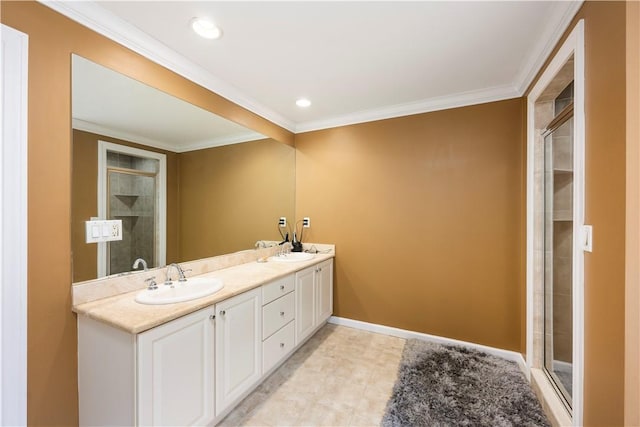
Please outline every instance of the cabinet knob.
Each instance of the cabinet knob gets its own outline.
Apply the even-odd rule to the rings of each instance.
[[[215,315],[210,315],[209,318],[211,320],[215,320]]]
[[[224,316],[226,313],[226,311],[225,310],[221,310],[220,313],[220,315]]]
[[[282,310],[280,313],[281,316],[284,316],[285,314],[284,310],[283,312]]]
[[[280,347],[283,348],[284,348],[285,344],[284,343],[280,343]]]
[[[284,290],[285,288],[285,286],[284,285],[280,285],[280,290]]]

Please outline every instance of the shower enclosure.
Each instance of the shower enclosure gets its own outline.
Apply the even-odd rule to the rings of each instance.
[[[573,194],[574,173],[573,167],[573,81],[552,101],[553,117],[543,134],[544,154],[544,368],[568,407],[572,406],[573,360],[573,320],[572,290],[573,286],[573,241],[574,237]]]
[[[107,274],[112,274],[129,271],[136,258],[144,258],[150,265],[154,265],[155,229],[155,204],[157,165],[157,160],[139,158],[117,153],[108,153],[108,165],[107,169],[108,181],[108,219],[122,219],[123,233],[123,240],[109,242],[108,249],[108,255]]]
[[[544,68],[527,96],[527,335],[526,356],[530,380],[554,425],[583,425],[584,405],[584,298],[585,254],[593,249],[592,227],[585,223],[585,90],[584,21],[580,20]]]
[[[165,165],[164,155],[144,150],[140,150],[101,141],[101,148],[99,154],[100,175],[99,184],[101,188],[98,201],[100,216],[109,219],[117,219],[122,221],[122,240],[103,243],[102,250],[98,249],[98,262],[99,276],[115,274],[131,271],[134,261],[139,258],[144,259],[150,267],[161,266],[165,264],[164,247],[165,242],[164,231],[164,196],[166,192]]]

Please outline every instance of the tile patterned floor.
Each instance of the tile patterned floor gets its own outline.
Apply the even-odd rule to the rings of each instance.
[[[405,341],[404,339],[328,324],[321,329],[222,421],[219,426],[370,426],[379,425],[396,379],[397,371]]]

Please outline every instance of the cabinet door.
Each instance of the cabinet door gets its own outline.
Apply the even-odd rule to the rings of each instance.
[[[302,342],[314,329],[316,325],[316,315],[315,292],[315,273],[316,265],[296,273],[295,294],[296,301],[295,308],[295,329],[296,345]]]
[[[206,425],[214,421],[214,308],[210,307],[180,318],[142,333],[137,336],[138,396],[138,425],[151,426]]]
[[[257,288],[216,304],[216,416],[220,415],[240,398],[261,379],[262,351],[262,341],[261,288]]]
[[[316,326],[324,322],[332,315],[333,303],[333,276],[332,261],[330,260],[318,265],[316,270]]]

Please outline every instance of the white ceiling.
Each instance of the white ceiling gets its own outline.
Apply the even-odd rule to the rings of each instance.
[[[58,2],[45,4],[114,39],[233,101],[292,131],[297,132],[515,97],[522,94],[579,7],[581,1],[545,1],[355,2],[261,1],[257,2],[167,1],[101,1],[97,2]],[[218,40],[204,40],[191,31],[189,21],[195,16],[211,18],[223,29],[223,37]],[[307,109],[296,108],[295,99],[306,96],[314,103]]]

